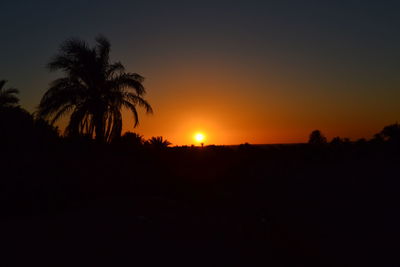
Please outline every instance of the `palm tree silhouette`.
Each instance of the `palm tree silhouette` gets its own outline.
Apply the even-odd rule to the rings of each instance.
[[[147,141],[147,144],[155,148],[160,148],[158,149],[169,147],[167,146],[171,145],[171,141],[170,143],[167,139],[163,139],[163,137],[161,136],[156,136],[158,137],[153,137]]]
[[[65,77],[54,80],[41,100],[38,110],[38,115],[51,120],[52,124],[66,114],[71,114],[69,122],[65,130],[66,135],[70,136],[85,135],[95,139],[100,142],[110,142],[121,135],[122,125],[122,108],[126,108],[131,111],[134,117],[134,127],[138,126],[139,120],[136,106],[144,107],[147,113],[152,113],[152,109],[148,102],[142,98],[146,91],[142,84],[144,79],[140,74],[125,72],[124,66],[119,62],[111,63],[109,57],[111,45],[105,37],[99,35],[96,39],[96,45],[92,48],[84,41],[77,39],[71,39],[64,42],[61,46],[59,53],[47,64],[50,71],[60,70],[65,73]]]
[[[145,142],[145,141],[142,135],[132,132],[127,132],[117,140],[119,143],[127,146],[133,146],[137,147],[142,146]]]
[[[13,88],[11,88],[5,89],[4,86],[5,85],[7,81],[5,80],[0,80],[0,107],[13,107],[17,105],[19,101],[19,99],[16,95],[20,92],[17,89]]]

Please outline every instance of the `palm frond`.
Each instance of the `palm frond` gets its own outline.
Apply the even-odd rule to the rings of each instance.
[[[0,106],[11,106],[17,104],[18,104],[19,100],[18,97],[11,95],[0,95]]]
[[[62,43],[58,52],[50,61],[47,65],[48,69],[51,71],[63,70],[68,71],[76,64],[80,62],[75,59],[79,59],[85,53],[90,50],[86,42],[76,38],[72,38],[67,40]]]
[[[84,132],[82,131],[84,127],[84,122],[88,115],[88,110],[84,108],[78,108],[72,113],[68,126],[67,126],[65,131],[67,136],[76,136]]]
[[[51,117],[55,113],[62,109],[67,105],[78,105],[81,99],[85,97],[85,90],[87,89],[78,83],[73,83],[70,79],[66,78],[62,78],[54,81],[51,85],[50,89],[46,92],[42,98],[38,108],[38,115],[41,117]]]
[[[7,82],[7,80],[0,80],[0,91]]]
[[[51,126],[52,125],[62,117],[66,115],[66,114],[70,112],[74,109],[74,105],[70,104],[69,106],[68,104],[64,106],[56,112],[55,111],[55,115],[52,118],[50,122]]]
[[[109,65],[107,71],[107,77],[112,77],[121,73],[125,71],[125,68],[121,62],[116,62],[114,63]]]
[[[145,93],[145,89],[143,85],[144,77],[140,76],[139,74],[133,73],[122,73],[120,74],[115,76],[110,82],[113,88],[125,89],[129,91],[133,88],[137,95],[144,95]]]
[[[19,99],[17,95],[19,92],[17,89],[13,88],[11,88],[5,89],[4,86],[5,85],[7,81],[5,80],[1,80],[0,83],[0,106],[14,106],[18,104],[19,103]]]
[[[101,63],[105,66],[109,65],[109,54],[111,49],[111,45],[108,39],[102,35],[100,35],[95,39],[97,43],[96,51],[99,59]]]
[[[109,112],[109,117],[107,123],[106,139],[109,143],[110,142],[121,136],[122,128],[122,115],[119,108],[114,107],[110,113]]]
[[[19,90],[15,88],[9,88],[5,90],[4,89],[4,93],[9,95],[14,94],[19,94]]]
[[[157,137],[153,137],[148,140],[147,143],[152,146],[158,148],[165,148],[172,144],[172,143],[165,139],[161,136],[155,136]]]
[[[137,95],[130,93],[125,93],[125,98],[132,103],[136,105],[138,105],[144,108],[145,108],[146,112],[150,114],[154,113],[153,112],[153,110],[150,104],[145,100],[141,97]]]
[[[134,117],[134,127],[137,127],[139,124],[139,119],[137,110],[135,105],[134,105],[128,101],[123,101],[123,106],[131,111]]]

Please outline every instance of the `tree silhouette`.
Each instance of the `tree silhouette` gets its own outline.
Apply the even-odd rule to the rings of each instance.
[[[371,142],[377,144],[381,144],[385,141],[384,138],[381,133],[376,133],[378,134],[375,134],[371,140]]]
[[[30,113],[19,106],[2,106],[0,109],[0,147],[4,148],[6,147],[11,148],[15,152],[20,148],[23,150],[28,150],[46,143],[48,144],[58,140],[58,130],[46,121],[39,118],[36,118]]]
[[[327,142],[327,140],[325,136],[318,130],[314,130],[310,135],[308,143],[311,144],[319,145],[322,144],[326,144]]]
[[[61,46],[59,53],[47,64],[50,71],[62,70],[66,75],[52,82],[49,88],[41,100],[38,110],[39,116],[50,119],[52,124],[66,114],[70,114],[70,119],[65,131],[66,135],[70,136],[85,135],[95,139],[100,142],[110,142],[121,135],[122,125],[122,116],[121,111],[124,107],[132,112],[134,119],[134,126],[138,126],[139,120],[136,106],[144,107],[147,113],[152,113],[152,109],[148,102],[142,98],[146,91],[142,84],[144,79],[140,74],[125,72],[124,66],[119,62],[111,63],[109,57],[111,45],[105,37],[98,36],[94,47],[90,47],[86,42],[78,39],[71,39],[64,42]]]
[[[161,149],[164,148],[168,147],[172,143],[170,142],[162,137],[163,136],[156,136],[158,137],[153,137],[146,142],[149,145],[155,148]]]
[[[344,141],[338,136],[336,137],[334,137],[331,141],[330,143],[334,145],[340,145],[344,143]]]
[[[400,144],[400,124],[396,123],[395,124],[389,125],[383,128],[379,135],[386,141],[392,142],[393,143]]]
[[[5,89],[4,86],[5,85],[7,81],[5,80],[0,80],[0,107],[12,107],[17,105],[19,101],[19,99],[16,95],[20,92],[17,89],[13,88],[11,88]]]
[[[142,135],[132,132],[127,132],[117,140],[115,141],[118,141],[116,142],[124,145],[137,147],[142,146],[145,142],[145,141]]]

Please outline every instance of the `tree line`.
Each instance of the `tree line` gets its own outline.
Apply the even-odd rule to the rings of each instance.
[[[360,143],[364,143],[368,142],[380,144],[386,142],[395,145],[400,145],[400,124],[397,123],[386,126],[378,133],[374,135],[372,139],[368,140],[364,138],[359,139],[355,142]],[[315,130],[311,132],[309,138],[308,143],[314,145],[321,145],[328,144],[328,141],[324,134],[319,130]],[[351,143],[351,140],[348,138],[342,138],[338,136],[333,138],[330,142],[330,144],[337,145]]]

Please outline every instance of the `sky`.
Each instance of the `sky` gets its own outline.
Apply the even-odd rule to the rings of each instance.
[[[101,0],[33,1],[3,0],[1,4],[0,29],[0,79],[8,79],[7,85],[20,89],[21,105],[33,113],[50,82],[63,73],[50,73],[45,66],[64,40],[74,37],[83,39],[91,43],[97,35],[104,34],[112,43],[111,60],[122,62],[128,71],[138,73],[145,77],[146,98],[154,108],[154,115],[140,114],[140,125],[134,129],[132,120],[127,112],[124,121],[124,131],[134,131],[146,137],[163,136],[176,145],[189,145],[195,143],[193,136],[197,131],[206,135],[205,144],[239,144],[247,142],[252,144],[305,142],[312,130],[319,129],[328,137],[370,138],[385,126],[400,120],[400,2],[386,0],[287,1],[283,0],[265,1],[189,1],[105,1]]]

